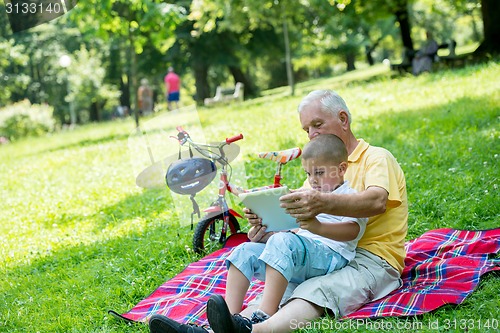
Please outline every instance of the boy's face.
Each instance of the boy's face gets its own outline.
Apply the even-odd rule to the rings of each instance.
[[[328,161],[309,159],[302,159],[302,165],[308,177],[308,180],[312,188],[321,192],[331,192],[344,182],[344,175],[347,167],[347,163],[343,162],[339,165]]]

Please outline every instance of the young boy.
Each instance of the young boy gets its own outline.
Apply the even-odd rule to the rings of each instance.
[[[354,258],[356,246],[366,227],[367,219],[318,214],[314,219],[298,222],[300,228],[292,232],[280,232],[273,234],[265,243],[244,243],[237,247],[227,259],[228,271],[225,300],[219,295],[212,295],[207,306],[207,313],[210,324],[215,333],[232,332],[251,332],[251,323],[262,322],[277,312],[280,303],[289,282],[300,283],[312,277],[323,275],[343,267]],[[302,165],[313,189],[324,192],[347,193],[355,193],[343,179],[347,166],[347,151],[345,145],[337,136],[326,134],[317,136],[304,147],[302,155]],[[261,303],[250,319],[242,317],[238,314],[241,310],[252,276],[265,281],[265,285]],[[228,318],[228,310],[232,317],[231,323],[221,318]]]

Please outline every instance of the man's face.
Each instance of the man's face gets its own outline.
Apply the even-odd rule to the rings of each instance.
[[[299,114],[302,127],[308,135],[309,139],[313,138],[320,134],[333,134],[338,136],[342,139],[342,128],[341,123],[338,117],[329,113],[321,111],[319,101],[314,102],[316,103],[312,103],[303,109]]]

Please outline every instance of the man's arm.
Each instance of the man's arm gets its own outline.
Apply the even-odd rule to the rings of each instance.
[[[285,208],[287,213],[299,220],[310,220],[320,213],[324,213],[334,215],[356,217],[369,217],[381,214],[385,212],[388,198],[388,193],[385,189],[376,186],[372,186],[361,192],[350,194],[323,193],[313,190],[306,190],[296,191],[285,195],[280,198],[281,203],[281,207]]]

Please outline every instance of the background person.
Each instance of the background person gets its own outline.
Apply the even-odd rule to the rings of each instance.
[[[152,112],[153,110],[153,91],[149,85],[149,81],[145,78],[141,80],[141,84],[139,88],[138,89],[138,103],[139,109],[142,115],[146,115]]]
[[[168,72],[164,79],[166,95],[168,105],[168,109],[172,111],[172,104],[175,104],[175,108],[178,109],[179,105],[178,104],[180,100],[180,86],[181,82],[180,78],[174,71],[173,67],[169,67]]]

